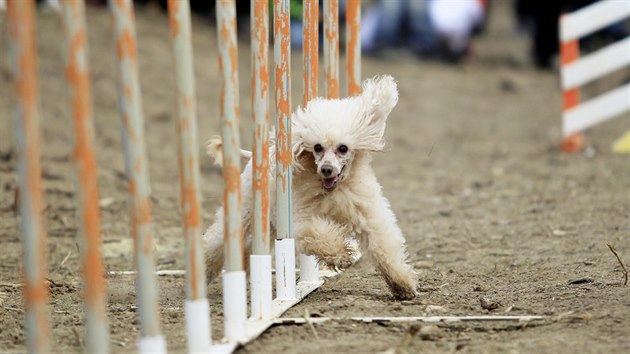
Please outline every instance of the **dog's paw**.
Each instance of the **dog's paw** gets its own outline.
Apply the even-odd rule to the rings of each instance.
[[[344,254],[340,254],[333,257],[327,257],[319,259],[319,263],[324,266],[334,271],[338,272],[346,269],[350,267],[354,262],[354,256],[350,253],[346,253]]]
[[[404,286],[395,285],[390,287],[393,295],[395,299],[399,301],[408,300],[413,300],[417,295],[416,289],[414,287]]]

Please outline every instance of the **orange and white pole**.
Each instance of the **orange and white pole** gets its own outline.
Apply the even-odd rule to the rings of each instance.
[[[31,0],[9,0],[7,4],[8,14],[9,42],[10,61],[13,72],[14,117],[18,156],[18,169],[19,207],[21,222],[24,269],[24,294],[26,310],[26,341],[28,352],[50,352],[50,344],[47,314],[48,290],[45,283],[46,275],[46,243],[47,237],[44,225],[44,207],[41,163],[37,79],[37,58],[35,38],[35,2]]]
[[[230,340],[237,340],[245,337],[247,312],[246,305],[246,277],[244,267],[244,249],[243,228],[241,216],[241,190],[240,175],[241,171],[240,156],[239,117],[238,62],[238,49],[236,27],[236,5],[234,0],[221,0],[216,2],[218,35],[219,65],[221,80],[220,114],[222,123],[223,145],[224,211],[225,218],[224,235],[225,272],[223,275],[224,321],[225,337]]]
[[[292,227],[291,185],[292,171],[291,123],[290,119],[291,111],[290,35],[289,0],[274,0],[274,60],[275,82],[275,101],[277,125],[276,150],[276,182],[277,220],[276,224],[277,238],[275,242],[276,293],[277,299],[296,299],[295,251],[295,241],[292,236]]]
[[[323,16],[324,28],[324,75],[325,79],[324,88],[324,96],[329,99],[339,98],[339,37],[338,0],[324,0],[324,11]]]
[[[77,177],[77,198],[78,234],[85,287],[84,293],[86,318],[87,352],[109,352],[109,332],[106,313],[106,302],[107,294],[101,252],[101,226],[99,206],[99,196],[97,182],[97,170],[94,146],[94,138],[92,92],[89,71],[85,14],[85,5],[83,0],[67,0],[62,3],[61,12],[66,34],[66,47],[68,51],[66,59],[66,77],[70,89],[74,131],[74,151],[73,156]]]
[[[144,133],[144,124],[138,69],[138,64],[133,4],[131,0],[110,0],[109,4],[113,17],[119,104],[122,127],[122,134],[125,150],[125,165],[130,197],[131,231],[134,241],[135,260],[137,271],[136,281],[138,291],[137,296],[141,337],[139,341],[139,353],[166,353],[166,343],[160,329],[160,319],[158,309],[158,293],[154,262],[153,246],[153,237],[149,175]]]
[[[269,7],[268,1],[251,0],[251,56],[252,108],[254,125],[253,168],[253,197],[254,209],[252,253],[250,257],[250,270],[251,318],[259,320],[271,318],[272,288],[272,265],[270,233],[270,192],[269,188],[270,166],[269,156],[270,148],[269,132],[270,128],[269,95]]]
[[[319,44],[318,40],[319,28],[319,0],[307,0],[303,2],[303,89],[302,106],[306,107],[309,101],[318,95],[318,90]]]
[[[205,266],[201,241],[202,233],[201,226],[202,210],[201,206],[197,128],[196,100],[191,32],[190,7],[188,1],[174,0],[168,0],[168,12],[170,27],[170,35],[175,71],[177,114],[176,124],[178,147],[178,161],[180,188],[180,200],[182,216],[183,234],[185,241],[186,288],[185,314],[186,322],[186,334],[189,352],[208,351],[211,345],[209,304],[206,295]]]
[[[361,0],[347,0],[346,5],[346,64],[347,86],[347,96],[354,96],[361,93],[361,41],[360,37],[361,11]]]
[[[303,89],[302,105],[304,109],[310,100],[318,96],[318,65],[319,59],[318,44],[319,4],[319,0],[307,0],[303,2]],[[300,263],[300,282],[319,282],[319,271],[317,261],[314,256],[309,256],[301,253],[299,257]]]

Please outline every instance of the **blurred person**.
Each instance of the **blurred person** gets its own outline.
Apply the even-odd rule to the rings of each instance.
[[[483,26],[487,4],[485,0],[380,0],[375,2],[373,6],[367,10],[363,18],[361,35],[363,51],[367,54],[377,54],[387,49],[402,46],[423,57],[429,57],[457,61],[469,53],[471,49],[471,39],[476,30]]]
[[[553,60],[558,53],[559,49],[559,18],[561,14],[574,11],[597,2],[599,0],[563,0],[545,1],[517,0],[515,8],[515,12],[521,28],[528,30],[531,34],[532,40],[531,55],[535,63],[539,68],[548,69],[552,67]],[[608,27],[599,32],[597,35],[606,37],[605,39],[609,41],[614,41],[629,36],[628,31],[625,27],[623,22],[619,22]],[[588,42],[588,38],[580,41],[581,43]]]

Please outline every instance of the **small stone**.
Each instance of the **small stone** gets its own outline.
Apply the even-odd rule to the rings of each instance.
[[[476,285],[473,289],[473,291],[478,292],[485,292],[489,291],[489,288],[487,286],[483,285]]]
[[[500,305],[498,302],[494,301],[491,300],[484,297],[481,297],[480,300],[480,304],[483,309],[490,311],[496,310]]]
[[[426,325],[428,326],[423,326],[420,330],[419,334],[421,339],[423,340],[427,340],[432,341],[437,340],[443,336],[443,334],[442,330],[438,327],[434,325]]]
[[[583,277],[585,278],[572,279],[567,282],[570,285],[576,285],[593,283],[594,281],[594,279],[590,277]]]
[[[444,312],[445,308],[441,306],[435,305],[428,305],[426,308],[426,312],[433,313],[440,312]]]
[[[498,166],[493,166],[491,170],[493,176],[496,177],[500,177],[504,176],[505,172],[503,168]]]
[[[554,236],[564,236],[568,233],[566,231],[558,229],[555,230],[553,230],[552,233]]]
[[[110,206],[116,201],[115,198],[111,197],[107,197],[100,199],[99,204],[99,206],[102,208],[106,208]]]
[[[425,260],[423,261],[417,261],[414,265],[415,268],[420,269],[431,269],[435,267],[435,262],[433,261]]]
[[[590,158],[594,158],[596,154],[596,150],[592,147],[590,146],[585,148],[583,153],[585,157]]]

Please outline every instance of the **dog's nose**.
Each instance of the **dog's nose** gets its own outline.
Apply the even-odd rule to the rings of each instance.
[[[333,167],[329,165],[323,165],[321,169],[321,172],[324,177],[329,177],[332,175],[333,171]]]

